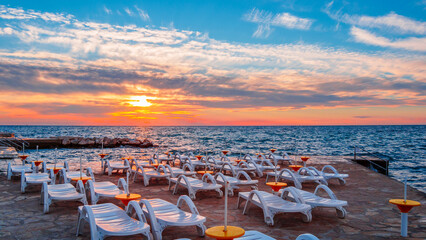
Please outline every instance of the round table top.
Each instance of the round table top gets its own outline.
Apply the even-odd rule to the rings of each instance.
[[[276,149],[271,149],[269,150],[273,153],[278,150]]]
[[[207,173],[212,174],[215,172],[211,171],[207,171],[209,170],[205,171],[204,170],[202,171],[197,171],[198,174],[206,174]]]
[[[222,150],[221,152],[225,155],[230,152],[227,150]]]
[[[99,156],[104,157],[108,155],[109,154],[102,153],[100,154],[99,155]]]
[[[295,171],[297,171],[304,166],[300,165],[290,165],[288,166],[294,170]]]
[[[78,177],[74,177],[76,178],[72,178],[71,180],[76,181],[80,180],[85,181],[93,179],[90,177],[80,177],[82,178]]]
[[[47,170],[60,170],[64,167],[53,167],[51,168],[47,168]]]
[[[247,160],[243,159],[236,159],[235,162],[240,163],[238,162],[244,161],[245,162]]]
[[[201,155],[196,155],[195,157],[199,160],[202,160],[200,159],[204,157]]]
[[[141,198],[141,195],[139,194],[135,194],[133,193],[129,194],[129,197],[125,192],[124,194],[120,194],[115,196],[116,199],[123,200],[136,200]]]
[[[224,239],[222,240],[228,239],[232,239],[240,237],[244,235],[245,234],[245,230],[239,227],[233,226],[227,226],[227,230],[225,233],[224,228],[224,226],[215,226],[217,227],[212,227],[207,229],[205,233],[206,236],[218,239]]]
[[[282,187],[287,186],[287,183],[281,182],[267,182],[266,185],[271,186],[278,186]]]
[[[303,161],[308,161],[306,160],[310,159],[310,157],[304,156],[302,156],[301,159]]]
[[[30,155],[19,155],[19,159],[20,158],[24,160]]]
[[[390,198],[389,203],[397,205],[410,206],[414,207],[416,206],[420,206],[421,204],[420,202],[412,200],[408,200],[404,201],[404,199],[391,199]]]

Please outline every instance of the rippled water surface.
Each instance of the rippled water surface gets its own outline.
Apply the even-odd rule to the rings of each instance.
[[[390,168],[390,176],[402,181],[406,175],[410,185],[426,192],[426,163],[425,156],[426,144],[425,125],[417,125],[415,126],[275,126],[271,127],[259,126],[248,127],[236,126],[210,127],[102,127],[80,126],[0,126],[0,131],[14,132],[18,136],[32,138],[39,138],[59,136],[106,137],[112,138],[119,137],[136,138],[140,139],[147,138],[152,139],[154,143],[163,146],[169,150],[203,152],[216,152],[222,149],[229,149],[235,155],[249,152],[266,151],[272,147],[292,154],[315,155],[353,155],[354,146],[362,147],[371,152],[378,153],[391,157]],[[74,149],[58,149],[58,159],[77,159],[82,150]],[[123,155],[127,152],[134,154],[141,154],[151,150],[131,148],[106,149],[113,154]],[[55,150],[40,150],[41,157],[53,158]],[[100,150],[84,149],[85,153],[92,153]],[[90,154],[94,158],[96,154]]]

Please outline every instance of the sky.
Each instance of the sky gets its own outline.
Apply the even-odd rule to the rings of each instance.
[[[8,0],[0,2],[0,125],[124,125],[131,126],[218,125],[352,125],[391,124],[426,124],[426,0],[397,1],[365,0],[356,1],[286,0],[251,0],[125,1],[66,0],[62,1],[27,1]]]

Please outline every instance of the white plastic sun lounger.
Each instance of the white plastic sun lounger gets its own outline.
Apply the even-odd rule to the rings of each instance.
[[[260,232],[256,231],[246,231],[244,235],[241,237],[233,239],[236,240],[276,240],[276,239],[266,235]]]
[[[11,180],[11,177],[15,175],[21,175],[23,170],[25,174],[26,173],[35,173],[36,168],[33,162],[32,161],[31,166],[27,165],[11,165],[11,163],[8,163],[7,174],[7,180]]]
[[[45,182],[43,183],[41,193],[41,197],[43,204],[44,208],[44,213],[49,213],[49,207],[53,201],[79,201],[86,205],[87,205],[87,201],[85,193],[83,184],[80,179],[77,183],[77,190],[73,185],[69,183],[52,185],[49,185]]]
[[[140,205],[146,217],[150,219],[151,226],[153,235],[155,240],[161,240],[163,230],[168,227],[176,227],[195,226],[197,227],[198,235],[202,238],[205,234],[206,227],[204,224],[206,218],[200,215],[196,207],[192,201],[188,196],[184,195],[179,197],[176,205],[161,199],[150,199],[140,200]],[[188,212],[181,210],[183,203],[186,203],[191,212]]]
[[[48,173],[25,173],[23,170],[21,173],[21,192],[24,193],[27,186],[31,184],[32,185],[41,185],[45,182],[48,183],[55,184],[55,180],[54,178],[53,171],[50,172],[50,176]]]
[[[107,203],[95,205],[90,205],[80,206],[79,208],[77,228],[77,236],[81,234],[83,230],[83,226],[85,222],[89,223],[92,240],[99,240],[109,236],[126,236],[140,234],[144,235],[149,240],[153,239],[150,231],[150,227],[147,223],[143,213],[139,205],[136,201],[130,201],[125,211],[119,207],[111,203]],[[134,211],[139,220],[134,219],[130,217],[133,213]]]
[[[347,206],[347,201],[339,200],[335,195],[331,189],[324,185],[318,185],[313,193],[298,189],[294,187],[288,187],[284,189],[280,190],[282,199],[288,199],[292,201],[298,202],[299,199],[303,199],[303,203],[309,204],[312,208],[321,207],[331,208],[335,208],[339,218],[345,218],[347,213],[343,206]],[[328,194],[329,198],[325,198],[318,195],[319,190],[324,190]]]
[[[277,163],[278,164],[285,162],[290,163],[294,160],[285,152],[283,152],[283,155],[279,155],[272,153],[266,154],[266,158],[270,159]]]
[[[316,182],[317,184],[321,184],[328,185],[327,181],[322,176],[314,175],[311,171],[306,168],[302,168],[296,173],[295,173],[288,169],[283,169],[279,172],[277,172],[277,181],[280,181],[280,179],[284,179],[293,182],[296,188],[301,189],[302,189],[302,183],[305,182]],[[266,182],[268,182],[269,177],[271,177],[275,178],[276,175],[275,172],[267,172]]]
[[[255,190],[250,191],[252,192],[240,192],[238,196],[237,208],[239,207],[241,198],[247,201],[246,202],[243,212],[245,215],[248,211],[251,203],[263,209],[264,216],[264,220],[268,225],[273,226],[275,221],[273,219],[276,213],[298,212],[304,215],[303,222],[311,222],[312,218],[311,211],[311,206],[307,204],[301,203],[296,203],[284,200],[284,199],[271,193]]]
[[[215,176],[215,181],[216,179],[217,183],[225,185],[227,181],[228,183],[229,181],[229,195],[232,196],[234,195],[234,190],[239,188],[245,186],[251,187],[252,190],[257,190],[257,188],[258,180],[252,180],[249,175],[245,172],[241,171],[237,173],[235,177],[227,176],[221,173],[217,173]],[[242,175],[246,179],[244,180],[241,179]]]
[[[195,178],[189,177],[182,175],[177,178],[169,178],[169,190],[171,189],[172,183],[176,184],[174,189],[173,194],[176,194],[179,187],[180,185],[188,190],[188,193],[192,200],[196,200],[196,193],[199,191],[207,191],[214,190],[219,193],[219,197],[223,196],[222,190],[221,192],[222,185],[216,183],[216,181],[213,177],[213,176],[208,173],[206,173],[201,180]],[[210,183],[208,182],[210,179]]]
[[[321,240],[319,239],[315,236],[311,234],[307,233],[303,234],[302,234],[297,237],[296,240]]]
[[[246,231],[244,235],[243,236],[239,238],[235,238],[234,240],[276,240],[276,239],[266,235],[257,231]],[[319,240],[318,238],[311,234],[301,234],[295,239],[298,240]]]
[[[59,174],[59,179],[62,180],[62,183],[70,183],[72,180],[72,178],[79,178],[80,176],[80,171],[66,171],[66,169],[64,168],[60,170],[58,174]],[[86,173],[82,172],[82,177],[91,177],[93,181],[95,179],[94,176],[92,169],[90,167],[86,169]]]
[[[163,156],[159,155],[157,152],[153,154],[152,158],[156,160],[161,163],[165,162],[166,164],[170,164],[174,159],[171,153],[169,153],[166,155]]]
[[[346,182],[344,178],[348,178],[350,176],[347,174],[342,174],[337,171],[334,167],[330,165],[327,165],[323,167],[321,171],[320,171],[314,167],[308,167],[308,169],[312,171],[315,174],[324,177],[326,181],[328,181],[332,179],[338,179],[340,184],[345,186]],[[329,170],[332,172],[327,172],[327,170]]]
[[[170,173],[168,173],[166,169],[163,165],[159,165],[156,170],[152,169],[145,169],[141,166],[138,167],[136,172],[135,173],[133,178],[133,182],[135,182],[138,175],[143,177],[144,185],[144,186],[148,186],[149,184],[149,180],[152,178],[161,179],[165,179],[170,177],[171,176]]]
[[[256,165],[242,161],[236,166],[234,166],[230,163],[224,163],[219,170],[219,172],[223,172],[221,173],[226,174],[229,172],[231,175],[236,176],[237,173],[241,171],[243,171],[252,174],[254,177],[256,174],[262,174],[261,170],[260,169],[256,167]]]
[[[177,160],[179,160],[180,164],[180,166],[182,166],[187,163],[195,169],[202,167],[205,167],[206,163],[205,161],[202,161],[195,158],[195,157],[191,159],[191,157],[185,156],[183,156],[178,153],[175,155],[175,159],[174,162]]]
[[[108,181],[102,182],[93,182],[92,180],[88,180],[86,183],[86,188],[87,190],[90,194],[91,200],[91,204],[94,205],[98,202],[100,198],[113,198],[117,195],[125,193],[126,188],[127,190],[127,185],[124,179],[120,178],[118,181],[118,186],[113,183]]]
[[[196,173],[192,167],[188,164],[184,164],[182,168],[174,167],[169,166],[171,165],[165,165],[165,166],[170,174],[172,178],[176,178],[180,176],[181,175],[196,177]]]
[[[50,168],[54,168],[55,166],[55,164],[51,163],[47,163],[44,161],[43,160],[41,171],[45,173],[46,173],[49,171],[46,169]],[[62,167],[63,168],[67,170],[65,171],[69,171],[69,166],[67,161],[63,161],[65,162],[61,165],[61,163],[57,163],[56,166],[56,167]]]
[[[105,174],[105,170],[108,169],[108,173],[109,177],[111,175],[113,170],[117,170],[117,174],[120,170],[122,170],[124,174],[124,172],[130,169],[130,165],[128,160],[127,159],[123,160],[122,161],[122,162],[117,161],[113,161],[105,160],[105,162],[103,171]]]

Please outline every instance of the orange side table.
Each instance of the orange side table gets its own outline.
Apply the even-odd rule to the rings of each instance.
[[[124,205],[127,206],[130,201],[135,200],[141,199],[141,195],[139,194],[129,194],[129,195],[125,193],[124,194],[120,194],[115,196],[115,198],[121,200]]]
[[[212,174],[215,172],[207,170],[206,171],[204,170],[202,171],[197,171],[198,174],[202,174],[200,175],[202,176],[207,173]]]
[[[55,175],[63,168],[61,167],[56,167],[54,168],[47,168],[47,170],[53,170]]]
[[[35,166],[37,166],[37,167],[42,163],[44,162],[42,161],[31,161],[34,162]]]
[[[297,171],[304,166],[300,165],[289,165],[289,167],[293,169],[293,171],[297,172]]]
[[[102,153],[98,155],[103,159],[105,156],[108,156],[108,154],[104,154]]]
[[[278,192],[282,187],[286,187],[287,185],[287,183],[281,182],[267,182],[266,185],[270,186],[274,192]]]
[[[224,226],[215,226],[217,227],[213,227],[206,230],[205,235],[219,240],[231,240],[242,236],[245,234],[245,230],[239,227],[233,226],[227,226],[227,231],[224,231]]]
[[[79,178],[81,177],[75,177],[77,178],[73,178],[70,180],[75,181],[81,180],[83,183],[84,184],[89,180],[91,180],[91,177],[83,177]]]

